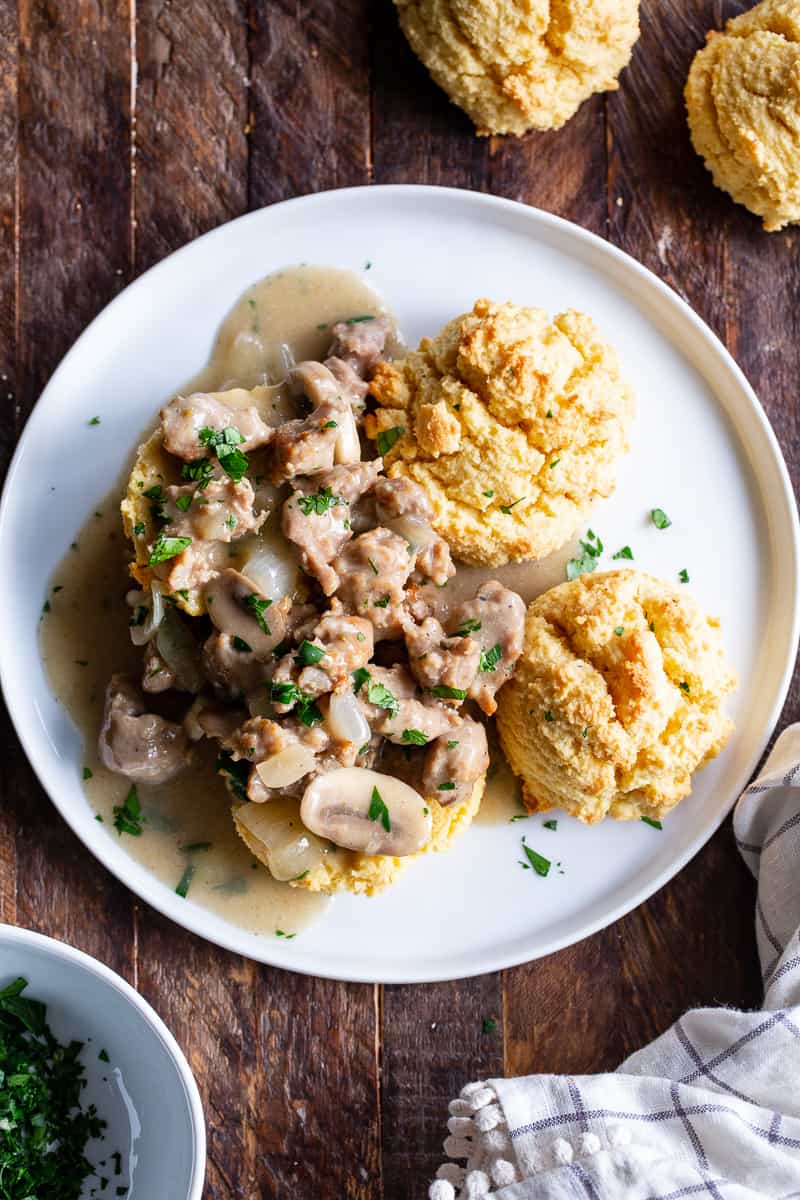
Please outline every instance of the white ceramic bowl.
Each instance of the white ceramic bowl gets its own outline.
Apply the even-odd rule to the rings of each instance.
[[[107,1160],[100,1173],[111,1179],[105,1194],[114,1197],[117,1188],[128,1185],[127,1200],[200,1200],[205,1176],[206,1139],[203,1112],[198,1090],[185,1056],[160,1018],[133,988],[103,964],[75,949],[31,931],[0,924],[0,988],[22,975],[30,984],[25,994],[47,1005],[47,1021],[59,1041],[79,1040],[86,1043],[81,1056],[88,1082],[82,1104],[94,1103],[107,1124],[104,1139],[88,1143],[87,1157],[92,1163]],[[121,1154],[121,1173],[116,1176],[112,1156],[116,1150]],[[91,1178],[84,1186],[85,1198],[99,1181]]]

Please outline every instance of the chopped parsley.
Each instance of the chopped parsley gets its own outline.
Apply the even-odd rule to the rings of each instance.
[[[513,509],[527,497],[521,497],[509,504],[500,505],[500,511],[506,515],[510,514]]]
[[[382,456],[388,453],[402,436],[406,433],[406,428],[401,426],[397,426],[378,432],[376,441],[378,453]]]
[[[554,716],[551,710],[546,710],[544,714],[544,718],[546,722],[551,723],[554,721]]]
[[[482,492],[484,497],[488,498],[492,498],[495,494],[494,490],[486,490]]]
[[[503,652],[500,644],[496,644],[490,650],[481,652],[479,666],[479,672],[484,673],[494,671],[503,656]]]
[[[193,496],[188,494],[180,496],[176,500],[176,505],[179,510],[185,513],[192,504]]]
[[[482,627],[482,622],[476,618],[466,619],[451,636],[462,638],[469,636],[471,633],[478,632]]]
[[[371,557],[368,558],[368,563],[374,574],[377,576],[379,572],[378,568]]]
[[[139,605],[135,608],[134,612],[129,620],[129,626],[136,627],[141,626],[145,622],[147,615],[147,606],[143,605]]]
[[[561,461],[560,458],[556,458],[550,462],[549,467],[551,469],[552,469]]]
[[[431,693],[434,697],[442,699],[451,699],[461,701],[465,700],[467,696],[467,691],[462,689],[454,688],[447,685],[437,685],[431,689]]]
[[[359,667],[351,673],[352,680],[353,679],[354,691],[357,694],[365,683],[372,678],[368,669],[364,667]]]
[[[123,804],[113,806],[113,820],[114,826],[120,836],[124,833],[134,836],[140,836],[143,832],[142,825],[145,820],[142,813],[136,786],[132,785]]]
[[[651,827],[658,830],[662,830],[663,828],[662,823],[658,820],[645,816],[641,816],[641,821]]]
[[[138,523],[133,526],[133,532],[134,536],[140,536],[145,533],[145,525],[142,523]]]
[[[241,653],[248,653],[252,652],[252,648],[245,640],[238,636],[233,636],[232,643],[234,649]]]
[[[374,607],[382,608],[386,608],[390,601],[390,594],[386,593],[382,598],[373,602]]]
[[[382,684],[370,679],[367,689],[367,698],[368,702],[388,711],[395,717],[399,711],[399,705],[398,701],[392,692]]]
[[[376,319],[374,315],[357,315],[345,319],[344,323],[349,325],[373,321]]]
[[[489,1034],[494,1032],[497,1027],[497,1021],[493,1018],[488,1018],[483,1020],[482,1025],[482,1030],[484,1034]]]
[[[568,561],[566,571],[567,579],[571,581],[583,574],[595,571],[598,565],[598,560],[604,549],[602,542],[591,529],[587,531],[586,539],[579,542],[583,553]]]
[[[105,1049],[101,1049],[98,1055],[98,1060],[107,1063],[111,1062],[107,1051]],[[116,1173],[120,1173],[118,1170]]]
[[[619,637],[623,636],[624,632],[624,626],[617,626],[614,630],[615,635]]]
[[[237,428],[230,426],[221,431],[215,430],[208,427],[200,428],[199,437],[201,444],[215,452],[220,466],[234,482],[239,482],[247,471],[249,464],[247,456],[237,447],[246,440]]]
[[[192,542],[192,537],[167,537],[163,534],[158,537],[148,561],[148,566],[154,566],[169,560],[181,554]]]
[[[213,478],[213,465],[210,459],[206,458],[182,464],[181,472],[181,476],[184,481],[197,483],[198,490],[204,490]]]
[[[667,515],[663,509],[655,508],[651,512],[651,518],[653,523],[657,529],[662,530],[668,528],[672,524],[671,520]]]
[[[551,867],[551,861],[547,859],[531,848],[526,844],[523,837],[522,846],[522,850],[530,865],[537,874],[543,877],[547,876]]]
[[[422,746],[427,744],[429,739],[427,735],[421,731],[416,729],[405,729],[402,734],[402,741],[405,743]]]
[[[277,683],[273,681],[270,685],[271,699],[275,702],[286,706],[296,705],[298,719],[305,725],[309,727],[323,719],[322,714],[315,702],[314,697],[298,688],[294,683]]]
[[[325,657],[325,650],[309,641],[305,639],[300,645],[295,660],[296,665],[303,667],[314,665],[319,663]]]
[[[682,681],[679,685],[680,689],[689,695],[690,689],[690,684],[686,681]]]
[[[552,419],[553,417],[553,413],[551,409],[548,409],[545,415],[547,419]]]
[[[391,832],[391,823],[389,811],[377,787],[373,786],[368,814],[370,821],[380,821],[386,832]]]
[[[455,790],[455,783],[451,781],[446,781],[438,784],[438,790],[448,791]]]
[[[84,781],[91,779],[93,777],[93,773],[89,767],[84,767],[83,770],[82,777]]]
[[[209,850],[212,848],[212,844],[209,840],[181,845],[180,849],[182,853],[190,855],[197,852],[204,852]]]
[[[76,1200],[85,1193],[84,1182],[95,1172],[85,1153],[88,1141],[103,1136],[106,1124],[93,1105],[81,1106],[81,1095],[86,1085],[85,1069],[80,1059],[83,1042],[59,1043],[46,1023],[47,1008],[42,1002],[22,995],[29,983],[20,976],[0,991],[0,1194],[4,1200]]]
[[[218,773],[226,775],[234,793],[240,800],[247,800],[247,794],[246,790],[250,767],[245,760],[234,760],[232,752],[227,750],[222,750],[215,763],[215,769]]]
[[[95,416],[89,420],[88,424],[91,426],[95,426],[100,424],[100,420],[99,416]]]
[[[275,935],[280,938],[287,940],[291,940],[297,936],[296,932],[288,933],[280,929],[275,929]]]
[[[623,559],[628,560],[633,560],[634,556],[632,551],[629,545],[626,545],[612,555],[612,559],[617,560]]]
[[[315,493],[304,496],[298,496],[298,504],[304,516],[317,515],[322,515],[333,507],[344,503],[341,498],[333,495],[331,487],[324,487]]]
[[[271,632],[269,627],[264,617],[265,611],[271,606],[272,602],[270,599],[260,597],[257,593],[250,593],[244,597],[243,603],[245,608],[249,611],[256,621],[263,633],[269,636]]]
[[[447,745],[447,749],[450,750],[454,749],[460,744],[458,740],[448,740]]]
[[[323,424],[322,428],[325,429],[338,428],[337,422],[333,420],[330,420]]]
[[[689,574],[686,568],[683,568],[679,573],[679,578],[680,582],[684,583],[688,583],[690,579]]]
[[[551,831],[556,831],[558,823],[556,819],[551,819],[543,822],[543,827]]]
[[[189,888],[195,873],[195,867],[193,863],[188,863],[184,870],[178,883],[175,889],[176,894],[182,898],[186,898],[188,893]]]

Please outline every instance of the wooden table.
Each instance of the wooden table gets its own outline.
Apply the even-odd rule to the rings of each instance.
[[[800,258],[797,231],[765,236],[756,220],[715,190],[688,142],[681,95],[689,63],[706,30],[746,6],[709,0],[644,0],[642,35],[618,93],[593,98],[561,132],[510,140],[475,138],[468,122],[431,83],[401,37],[388,0],[21,0],[0,0],[0,378],[7,416],[0,438],[4,463],[49,374],[90,319],[136,275],[195,236],[248,210],[309,191],[370,183],[427,182],[488,191],[540,206],[586,226],[634,255],[677,290],[720,334],[760,394],[798,482],[800,451],[796,390],[800,369]],[[142,905],[87,853],[45,799],[6,721],[3,732],[0,832],[0,918],[71,942],[104,960],[134,983],[166,1019],[187,1053],[203,1094],[210,1138],[206,1197],[316,1200],[421,1198],[439,1160],[448,1100],[471,1078],[532,1071],[590,1072],[609,1067],[667,1027],[688,1004],[758,1004],[759,986],[752,930],[754,887],[735,850],[729,823],[671,885],[615,926],[549,959],[480,979],[425,987],[370,987],[309,979],[253,964],[200,941]],[[781,721],[800,716],[797,681]],[[496,1018],[496,1031],[483,1033],[483,1018]]]

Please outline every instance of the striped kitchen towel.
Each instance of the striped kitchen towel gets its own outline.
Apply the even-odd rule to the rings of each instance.
[[[430,1200],[472,1200],[489,1195],[497,1200],[771,1200],[800,1199],[800,724],[781,734],[759,778],[745,790],[737,805],[733,824],[740,852],[758,881],[756,928],[765,991],[762,1009],[748,1013],[722,1008],[690,1010],[662,1037],[624,1061],[615,1073],[596,1076],[535,1076],[470,1083],[451,1104],[445,1151],[449,1157],[429,1189]]]

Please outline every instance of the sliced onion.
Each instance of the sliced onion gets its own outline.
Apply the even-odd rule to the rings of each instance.
[[[316,756],[310,748],[298,743],[286,747],[256,765],[256,771],[267,788],[282,788],[290,786],[309,773],[315,765]]]
[[[147,607],[147,615],[143,623],[130,626],[130,634],[133,644],[137,646],[146,645],[153,637],[163,621],[165,611],[164,600],[158,585],[153,584],[149,592],[129,592],[126,598],[127,602],[135,609],[141,606]]]
[[[274,878],[280,881],[292,880],[308,871],[312,871],[324,861],[327,847],[325,843],[307,830],[300,820],[298,802],[293,800],[277,800],[264,804],[249,802],[235,810],[235,821],[250,849],[267,866]]]
[[[295,356],[290,346],[286,343],[281,343],[279,349],[281,363],[286,374],[288,374],[296,365],[296,361]]]
[[[351,742],[360,747],[370,740],[371,734],[370,727],[352,691],[333,694],[330,700],[326,722],[329,731],[336,740]]]
[[[334,459],[336,464],[349,464],[361,462],[361,447],[356,422],[352,410],[348,407],[347,412],[342,414],[338,421],[339,429],[334,452]]]
[[[201,691],[205,683],[205,678],[200,665],[200,652],[198,644],[181,619],[175,611],[169,610],[165,615],[156,635],[156,644],[158,652],[176,676],[178,689],[194,693]]]
[[[436,538],[436,533],[427,522],[411,515],[397,516],[390,516],[379,503],[376,507],[378,518],[381,524],[402,537],[415,548],[424,547],[431,544]]]
[[[260,539],[255,544],[253,550],[241,565],[240,572],[250,581],[261,594],[274,602],[294,593],[297,584],[298,572],[297,564],[285,546],[279,547],[275,538],[270,544]]]

